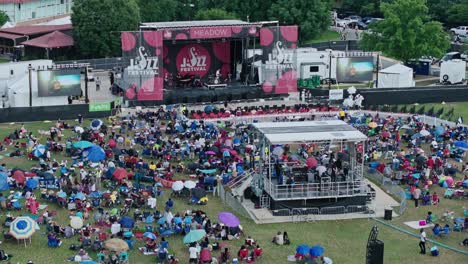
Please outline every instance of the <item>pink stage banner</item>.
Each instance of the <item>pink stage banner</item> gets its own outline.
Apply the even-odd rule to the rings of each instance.
[[[204,27],[202,28],[191,28],[190,31],[190,38],[195,39],[206,39],[225,38],[229,38],[232,36],[232,32],[231,27]]]

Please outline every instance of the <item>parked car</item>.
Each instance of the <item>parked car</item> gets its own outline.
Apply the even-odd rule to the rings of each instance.
[[[355,24],[357,25],[359,30],[366,30],[368,29],[368,25],[365,23],[361,21],[359,21]]]
[[[380,18],[371,18],[371,19],[366,21],[366,24],[369,25],[372,23],[379,22],[377,21],[381,21],[384,19]]]
[[[355,21],[358,22],[356,21],[361,21],[362,19],[360,16],[356,15],[351,15],[353,16],[349,16],[344,19]]]
[[[468,43],[468,35],[455,35],[454,38],[454,42],[459,43]]]
[[[460,26],[456,28],[451,28],[450,30],[453,34],[458,35],[468,35],[468,26]]]
[[[367,24],[367,22],[371,20],[372,18],[373,20],[373,17],[367,16],[368,17],[364,17],[360,20],[363,22]]]

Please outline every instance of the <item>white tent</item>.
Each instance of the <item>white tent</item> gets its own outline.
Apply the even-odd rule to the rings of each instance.
[[[379,70],[378,83],[378,88],[393,88],[410,87],[414,87],[413,75],[413,71],[412,69],[401,64],[396,64],[380,71]]]

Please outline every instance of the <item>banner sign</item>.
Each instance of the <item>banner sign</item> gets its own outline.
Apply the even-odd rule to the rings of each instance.
[[[297,26],[282,26],[280,27],[263,27],[260,31],[260,44],[262,48],[262,56],[261,77],[262,85],[264,93],[286,94],[290,92],[297,92],[297,74],[296,67],[297,61],[296,52],[298,36],[298,30]]]
[[[341,89],[335,89],[333,90],[329,90],[329,100],[342,100],[343,98],[343,90]]]
[[[111,103],[109,102],[97,102],[93,103],[89,103],[89,112],[97,112],[110,111],[111,109]]]
[[[225,79],[231,72],[231,55],[230,42],[212,42],[214,43],[186,44],[174,44],[164,48],[163,56],[164,62],[164,80],[173,80],[181,82],[195,78],[202,80],[209,80],[210,78],[214,78],[217,72]],[[170,83],[165,86],[171,87]]]
[[[180,40],[203,39],[210,39],[231,38],[235,38],[258,37],[259,27],[250,25],[248,26],[224,26],[202,27],[198,27],[175,29],[170,29],[162,30],[163,34],[164,40]]]
[[[125,68],[123,74],[123,78],[126,82],[125,93],[126,98],[130,100],[148,101],[161,100],[163,99],[162,59],[163,47],[163,41],[162,32],[158,31],[142,31],[138,32],[122,32],[121,39],[123,56],[129,63]]]

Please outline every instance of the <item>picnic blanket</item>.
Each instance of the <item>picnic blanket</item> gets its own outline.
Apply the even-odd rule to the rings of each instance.
[[[404,222],[404,224],[414,229],[418,230],[422,228],[431,228],[435,225],[431,223],[430,223],[423,226],[420,226],[419,223],[419,219],[418,221],[414,221]]]
[[[172,188],[172,183],[173,185],[174,181],[167,180],[157,177],[155,177],[155,181],[160,183],[164,186],[162,187],[168,188]]]

